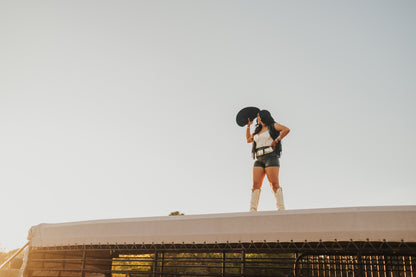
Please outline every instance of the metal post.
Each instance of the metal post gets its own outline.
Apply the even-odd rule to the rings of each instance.
[[[320,272],[321,274],[321,260],[320,256],[317,256],[317,261],[318,263],[317,268],[318,266],[317,272],[317,276],[319,277],[321,276]]]
[[[164,253],[166,252],[161,252],[161,266],[160,275],[158,276],[163,277],[164,273]]]
[[[46,254],[47,256],[47,253],[43,253],[42,255],[41,268],[44,269],[45,267],[45,259],[47,258]]]
[[[362,257],[364,258],[363,261],[363,277],[364,275],[366,276],[368,271],[368,267],[367,258],[366,256]]]
[[[222,252],[222,265],[221,276],[224,277],[225,275],[225,263],[226,253],[224,252]]]
[[[383,259],[383,263],[384,277],[387,277],[387,265],[386,256],[383,255],[382,257]]]
[[[310,274],[314,277],[315,275],[315,255],[311,255],[313,256],[307,260],[308,262],[312,260],[311,266],[312,274]],[[318,269],[318,274],[319,272],[319,267]],[[318,264],[319,266],[319,263]],[[318,275],[319,277],[319,274]]]
[[[371,273],[370,277],[374,277],[374,271],[375,271],[374,269],[373,256],[369,256],[370,267],[370,271]]]
[[[153,268],[153,272],[152,276],[154,277],[158,277],[156,276],[157,272],[158,258],[158,253],[156,249],[154,255]]]
[[[244,248],[241,252],[241,266],[240,275],[244,277],[245,275],[245,251]]]
[[[328,276],[331,277],[331,272],[334,268],[334,266],[331,267],[331,263],[335,260],[331,259],[331,257],[330,255],[328,255],[328,259],[329,269]],[[335,257],[333,256],[332,256],[333,259]]]
[[[377,275],[377,277],[381,277],[380,274],[380,265],[379,256],[375,256],[376,260]]]
[[[357,255],[357,276],[359,277],[363,277],[362,261],[362,257],[360,252],[358,252]]]
[[[65,270],[65,266],[66,262],[65,264],[67,252],[65,251],[63,254],[62,268],[63,269],[59,271],[58,276],[59,277],[61,277],[64,270]]]
[[[85,277],[85,272],[86,256],[86,252],[84,249],[83,254],[82,260],[81,271],[81,277]]]

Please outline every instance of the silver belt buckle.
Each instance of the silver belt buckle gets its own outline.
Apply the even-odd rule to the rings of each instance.
[[[257,156],[261,156],[265,154],[267,154],[273,152],[273,148],[272,147],[268,147],[268,148],[261,149],[256,152]]]

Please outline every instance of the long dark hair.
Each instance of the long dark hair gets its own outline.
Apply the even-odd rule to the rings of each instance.
[[[270,128],[272,128],[269,126],[273,126],[276,122],[268,110],[262,110],[258,113],[263,123]],[[258,134],[262,129],[263,127],[258,121],[256,127],[255,125],[255,130],[253,134],[253,135]]]

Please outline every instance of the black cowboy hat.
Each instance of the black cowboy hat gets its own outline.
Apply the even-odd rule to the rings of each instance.
[[[236,121],[238,125],[242,127],[246,125],[247,125],[249,118],[252,122],[257,115],[260,110],[259,108],[255,107],[246,107],[239,111],[236,117]]]

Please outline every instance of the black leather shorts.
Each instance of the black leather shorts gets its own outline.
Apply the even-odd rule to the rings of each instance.
[[[280,165],[279,157],[275,152],[271,152],[273,153],[270,153],[257,157],[255,162],[254,163],[254,167],[261,167],[265,168],[270,167],[279,167]]]

